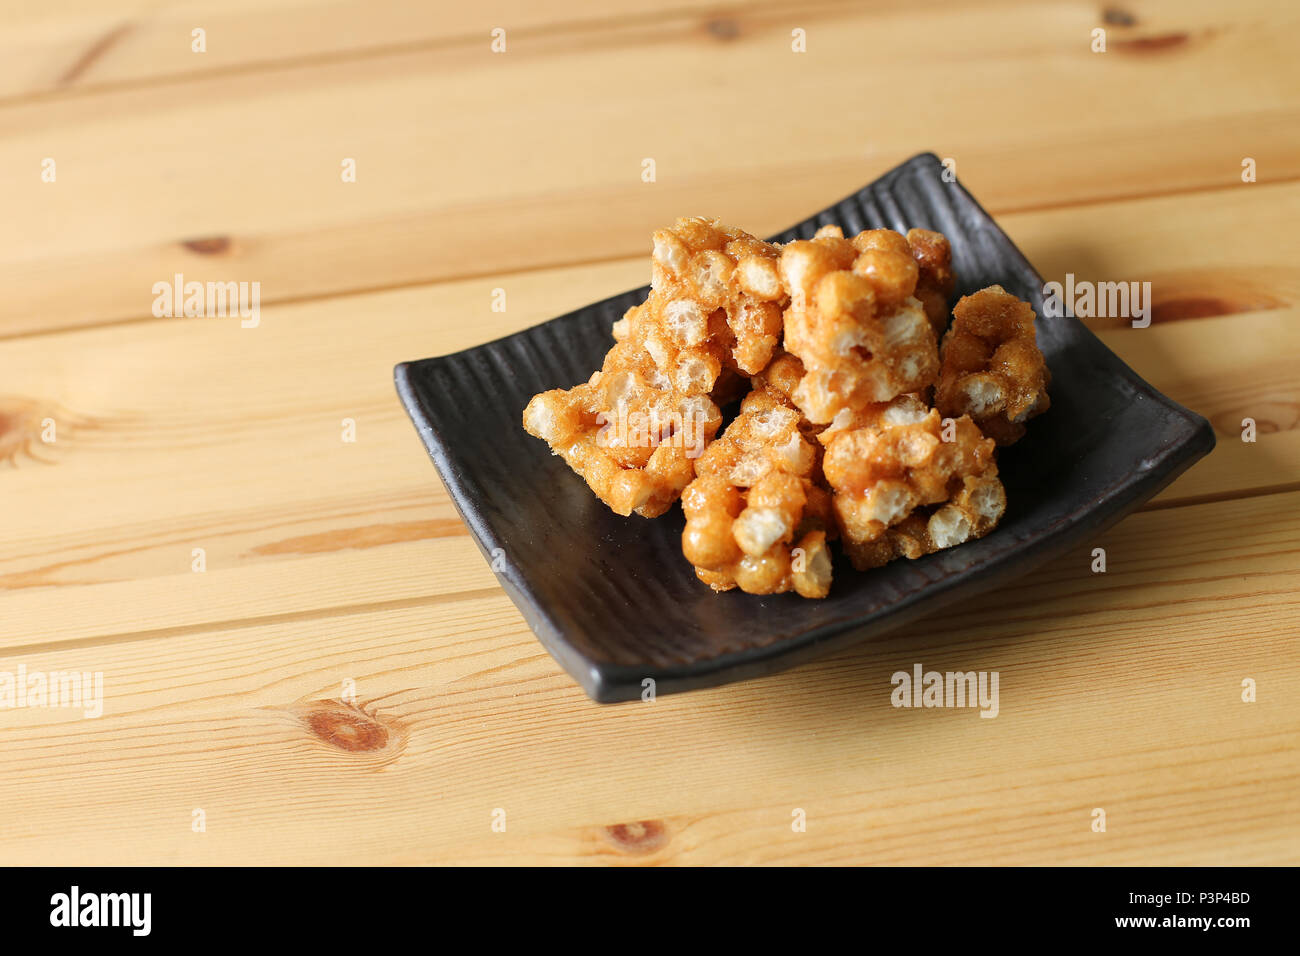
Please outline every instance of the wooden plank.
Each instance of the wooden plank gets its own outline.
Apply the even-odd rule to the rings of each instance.
[[[122,85],[189,79],[219,72],[278,68],[287,63],[379,55],[398,49],[436,50],[449,45],[487,44],[492,28],[503,27],[510,42],[526,43],[540,34],[590,29],[593,23],[640,20],[652,16],[697,14],[703,28],[726,32],[726,17],[765,5],[736,0],[720,5],[698,0],[676,0],[669,8],[643,0],[608,0],[596,7],[573,0],[554,0],[544,5],[518,0],[434,6],[410,0],[272,0],[241,4],[194,1],[177,8],[143,0],[54,0],[6,12],[5,32],[0,35],[0,101],[44,94],[95,91]],[[193,49],[193,29],[205,29],[205,50],[200,54]]]
[[[1091,543],[1026,579],[893,637],[765,680],[639,704],[599,707],[588,702],[539,648],[503,595],[487,594],[397,608],[189,632],[174,638],[92,643],[5,656],[5,669],[102,671],[104,715],[88,720],[72,709],[26,708],[5,711],[0,731],[0,854],[11,863],[306,863],[531,862],[1296,863],[1300,855],[1293,819],[1300,805],[1299,713],[1289,689],[1300,676],[1300,662],[1291,651],[1298,610],[1300,493],[1137,514],[1099,540],[1110,557],[1107,574],[1089,573]],[[982,720],[973,709],[897,709],[890,706],[891,675],[919,663],[927,669],[999,671],[999,716]],[[1241,681],[1249,676],[1258,684],[1258,702],[1241,702]],[[336,702],[346,680],[355,681],[357,707]],[[1107,810],[1107,833],[1090,831],[1095,806]],[[790,830],[795,808],[807,813],[807,833]],[[192,811],[206,812],[206,832],[191,831]],[[495,809],[506,810],[506,832],[490,829]]]
[[[179,272],[193,279],[259,282],[265,303],[640,254],[650,229],[686,211],[708,211],[766,233],[795,222],[913,153],[929,148],[954,159],[963,179],[995,212],[1238,184],[1242,157],[1256,158],[1262,183],[1300,176],[1300,114],[1286,76],[1298,34],[1296,14],[1263,2],[1227,10],[1206,2],[1151,5],[1130,33],[1182,37],[1172,48],[1118,44],[1104,55],[1088,52],[1092,8],[992,5],[940,12],[938,7],[760,9],[731,17],[732,27],[710,31],[695,12],[561,29],[493,56],[478,38],[430,52],[423,49],[196,77],[192,80],[10,104],[0,110],[0,172],[8,219],[22,227],[0,233],[0,285],[7,290],[0,335],[135,320],[151,315],[154,284]],[[1017,102],[1017,116],[992,118],[968,104]],[[791,29],[810,30],[807,54],[790,52]],[[357,183],[341,182],[343,159],[357,160]],[[655,183],[641,182],[643,158],[657,162]],[[56,182],[40,179],[44,158],[56,160]],[[728,141],[719,144],[716,130],[727,116]]]
[[[1290,225],[1300,198],[1296,184],[1273,186],[1240,182],[1222,189],[1183,196],[1162,197],[1004,215],[998,221],[1046,280],[1064,283],[1068,274],[1077,281],[1150,283],[1153,324],[1163,324],[1277,308],[1300,303],[1300,235]],[[1140,334],[1128,318],[1087,318],[1094,330],[1125,330]]]
[[[105,635],[128,640],[174,636],[201,627],[255,623],[363,608],[373,610],[396,608],[441,597],[499,591],[499,582],[458,521],[450,537],[429,537],[403,542],[399,535],[421,536],[435,533],[432,521],[370,526],[371,539],[348,529],[289,539],[290,546],[331,548],[327,553],[283,554],[281,561],[245,560],[229,568],[215,562],[201,574],[188,569],[189,552],[172,548],[184,571],[116,581],[15,589],[1,597],[0,650],[100,639]]]
[[[1135,369],[1169,396],[1209,418],[1219,439],[1215,450],[1155,499],[1154,506],[1165,507],[1224,497],[1300,489],[1300,383],[1294,368],[1300,342],[1292,340],[1300,313],[1294,307],[1185,322],[1152,325],[1146,329],[1101,330],[1101,339]],[[1254,441],[1247,441],[1246,420],[1254,423]]]

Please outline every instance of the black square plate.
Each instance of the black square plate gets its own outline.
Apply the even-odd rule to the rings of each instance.
[[[790,594],[761,597],[734,591],[717,594],[698,581],[679,550],[684,519],[679,507],[655,520],[612,514],[543,442],[524,433],[521,412],[534,393],[586,381],[612,343],[611,324],[648,293],[646,287],[609,298],[525,331],[456,354],[398,365],[396,387],[456,506],[486,556],[494,558],[503,586],[548,651],[597,702],[635,699],[651,677],[659,694],[716,685],[772,672],[900,626],[973,593],[995,587],[1102,531],[1157,492],[1215,445],[1210,423],[1166,398],[1131,371],[1076,318],[1043,318],[1043,279],[960,183],[943,181],[940,160],[926,153],[911,159],[860,191],[774,238],[781,242],[810,237],[821,224],[838,223],[848,235],[873,227],[938,229],[951,240],[960,296],[996,283],[1035,305],[1039,343],[1052,372],[1051,411],[1031,422],[1025,439],[998,455],[1010,507],[1000,525],[987,537],[914,561],[904,560],[861,574],[840,558],[829,598],[815,602]]]

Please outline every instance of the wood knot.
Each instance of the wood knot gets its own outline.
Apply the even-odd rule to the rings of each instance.
[[[184,248],[197,254],[214,256],[226,254],[231,249],[232,243],[229,237],[220,235],[186,240],[181,243]]]
[[[1103,22],[1108,25],[1112,26],[1131,27],[1137,24],[1137,18],[1131,13],[1119,7],[1108,7],[1103,12]]]
[[[71,425],[69,416],[61,414],[52,406],[35,400],[11,396],[0,396],[0,464],[7,463],[16,466],[21,455],[35,461],[50,463],[48,459],[37,454],[35,449],[58,440],[58,427]]]
[[[1207,295],[1168,299],[1152,305],[1151,317],[1153,322],[1164,323],[1186,319],[1219,317],[1250,310],[1251,306],[1246,306],[1221,298]]]
[[[1186,32],[1176,32],[1172,33],[1126,39],[1118,39],[1111,41],[1111,45],[1122,52],[1141,53],[1162,53],[1188,45],[1190,38]]]
[[[663,821],[641,821],[632,823],[611,825],[604,828],[605,838],[617,849],[630,855],[644,855],[652,853],[664,847],[669,841],[669,834]]]
[[[300,715],[310,732],[321,740],[341,750],[354,753],[382,750],[390,744],[390,729],[375,717],[361,709],[330,701],[320,701],[314,703]]]
[[[735,19],[723,17],[709,19],[705,25],[707,33],[714,39],[724,42],[728,42],[734,40],[740,36],[740,26]]]
[[[1151,318],[1154,323],[1166,323],[1188,319],[1210,318],[1286,307],[1290,304],[1273,292],[1285,282],[1284,276],[1270,269],[1228,271],[1211,269],[1199,269],[1194,271],[1175,271],[1151,277],[1152,285]]]

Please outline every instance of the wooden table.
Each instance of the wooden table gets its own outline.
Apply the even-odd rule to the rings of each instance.
[[[103,716],[39,705],[0,710],[0,863],[1299,863],[1300,603],[1300,9],[1282,2],[954,3],[501,2],[424,4],[415,0],[271,0],[255,3],[52,0],[0,20],[0,670],[103,673]],[[1116,529],[1017,583],[933,617],[925,625],[768,679],[619,707],[593,705],[540,647],[467,536],[392,390],[394,363],[471,346],[646,281],[649,231],[681,214],[711,213],[761,234],[774,232],[926,149],[946,157],[1047,278],[1151,281],[1157,307],[1149,329],[1101,319],[1091,324],[1140,375],[1215,423],[1219,449]],[[1001,673],[1000,715],[890,707],[890,674],[914,665]],[[154,317],[155,282],[260,282],[260,320]],[[1092,548],[1107,549],[1107,573],[1090,572]],[[1242,441],[1242,419],[1257,421],[1258,441]]]

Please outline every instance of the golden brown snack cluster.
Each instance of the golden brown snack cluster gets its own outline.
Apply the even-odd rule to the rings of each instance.
[[[782,311],[788,299],[777,270],[777,248],[740,230],[728,228],[713,220],[695,217],[679,220],[672,228],[657,231],[653,238],[651,294],[643,305],[632,308],[614,328],[615,339],[632,343],[649,353],[660,370],[670,378],[676,388],[691,395],[711,392],[724,369],[733,369],[747,376],[758,373],[767,366],[782,337]]]
[[[891,230],[871,230],[846,240],[836,227],[826,227],[812,239],[792,242],[781,249],[781,273],[790,292],[790,305],[785,316],[785,348],[801,360],[807,371],[793,396],[812,423],[826,424],[843,411],[853,412],[869,404],[889,401],[897,395],[927,387],[933,381],[939,365],[935,333],[922,303],[914,296],[921,271],[906,238]]]
[[[716,434],[722,419],[717,405],[706,395],[687,394],[675,389],[646,353],[619,342],[608,353],[601,369],[586,383],[567,390],[557,389],[535,395],[523,412],[523,425],[529,433],[546,441],[614,512],[626,516],[635,512],[644,517],[656,517],[668,510],[694,476],[694,461]]]
[[[996,285],[962,298],[955,308],[952,326],[943,341],[941,369],[935,395],[936,405],[946,416],[969,415],[1000,445],[1009,445],[1024,435],[1025,421],[1047,410],[1050,405],[1047,390],[1051,377],[1037,344],[1032,307]]]
[[[740,413],[695,463],[697,477],[685,490],[682,501],[687,521],[683,536],[683,551],[702,581],[719,591],[737,586],[749,593],[768,594],[794,590],[806,597],[825,597],[831,583],[831,561],[825,540],[834,530],[829,493],[812,479],[819,459],[818,450],[801,432],[801,415],[768,394],[754,391]]]
[[[847,239],[837,226],[824,226],[813,238],[778,246],[698,216],[654,233],[651,294],[613,326],[615,344],[588,383],[535,395],[524,412],[524,428],[550,445],[613,511],[658,517],[680,497],[686,519],[682,549],[701,581],[715,589],[825,597],[833,579],[829,542],[838,538],[857,569],[875,568],[899,557],[915,558],[983,536],[998,523],[1007,504],[994,457],[996,447],[1021,437],[1026,419],[1046,409],[1049,376],[1034,336],[1034,310],[996,286],[961,299],[948,333],[947,301],[955,285],[949,242],[936,231],[869,230]],[[721,406],[743,396],[737,415],[720,434]]]
[[[1006,502],[993,457],[995,442],[985,437],[969,417],[942,420],[937,410],[897,406],[882,411],[874,425],[843,431],[831,437],[826,448],[824,468],[848,555],[859,570],[878,566],[898,556],[914,557],[985,535],[1002,516]]]
[[[906,236],[911,252],[918,264],[919,272],[915,295],[923,306],[937,339],[942,338],[949,316],[947,303],[955,287],[955,276],[951,261],[951,248],[947,238],[938,232],[920,229],[910,229]]]

